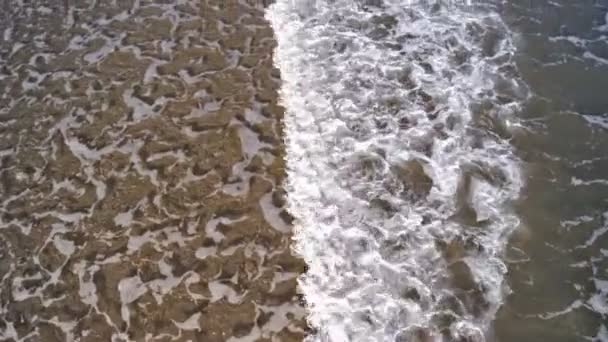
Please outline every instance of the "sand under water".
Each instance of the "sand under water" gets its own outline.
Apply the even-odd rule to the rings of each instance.
[[[305,331],[304,312],[296,291],[296,277],[304,270],[304,263],[290,253],[291,217],[284,209],[284,167],[281,124],[283,109],[277,104],[278,72],[273,66],[272,53],[275,43],[261,3],[238,1],[48,1],[2,1],[0,30],[0,341],[300,341]]]

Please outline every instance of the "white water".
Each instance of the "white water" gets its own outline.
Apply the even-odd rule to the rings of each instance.
[[[299,281],[309,309],[309,321],[315,331],[310,341],[481,341],[486,339],[494,316],[507,290],[503,282],[506,269],[501,258],[509,234],[518,226],[518,219],[508,208],[522,186],[519,163],[508,141],[520,104],[527,97],[527,89],[519,80],[512,58],[512,37],[498,16],[487,8],[430,8],[408,1],[337,0],[301,1],[279,0],[266,12],[279,42],[274,58],[283,80],[281,94],[285,115],[288,173],[289,208],[296,219],[295,250],[308,262],[309,270]]]

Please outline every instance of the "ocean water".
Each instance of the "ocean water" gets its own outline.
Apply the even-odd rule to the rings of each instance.
[[[508,247],[506,258],[509,271],[506,281],[511,291],[498,314],[494,326],[499,341],[608,341],[608,199],[608,99],[605,95],[608,88],[608,1],[552,1],[531,3],[523,2],[510,2],[502,15],[518,38],[517,60],[520,73],[534,94],[520,115],[529,133],[512,141],[525,165],[526,184],[516,206],[522,225],[521,233],[514,235]]]
[[[308,264],[308,270],[299,280],[309,311],[310,341],[605,341],[608,337],[608,196],[608,38],[608,3],[601,1],[430,2],[394,0],[318,0],[300,1],[278,0],[266,13],[279,43],[274,56],[282,78],[281,99],[285,108],[288,208],[296,219],[294,248]]]

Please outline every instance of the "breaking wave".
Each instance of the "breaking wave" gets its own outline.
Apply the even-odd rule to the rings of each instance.
[[[482,341],[488,338],[490,324],[507,290],[503,280],[506,269],[501,257],[509,235],[520,222],[509,206],[522,188],[521,165],[509,142],[521,105],[530,93],[518,75],[513,58],[513,37],[492,6],[432,6],[400,0],[337,0],[301,1],[279,0],[266,12],[278,41],[274,60],[282,75],[282,100],[285,107],[289,207],[296,220],[295,250],[306,260],[309,270],[299,281],[310,312],[311,341]]]

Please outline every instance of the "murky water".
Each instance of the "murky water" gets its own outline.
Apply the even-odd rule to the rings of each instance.
[[[290,216],[284,209],[284,192],[280,187],[284,174],[281,128],[282,108],[277,105],[278,72],[272,65],[273,32],[264,19],[262,3],[231,1],[2,1],[0,28],[0,341],[297,341],[303,339],[305,314],[296,294],[296,276],[303,271],[304,263],[290,254]]]
[[[514,1],[505,6],[503,14],[513,31],[518,34],[518,67],[535,95],[522,113],[528,132],[513,140],[526,164],[527,184],[517,207],[522,221],[520,231],[513,237],[507,256],[509,268],[508,283],[512,291],[497,316],[495,330],[498,341],[608,341],[608,96],[608,1]]]

